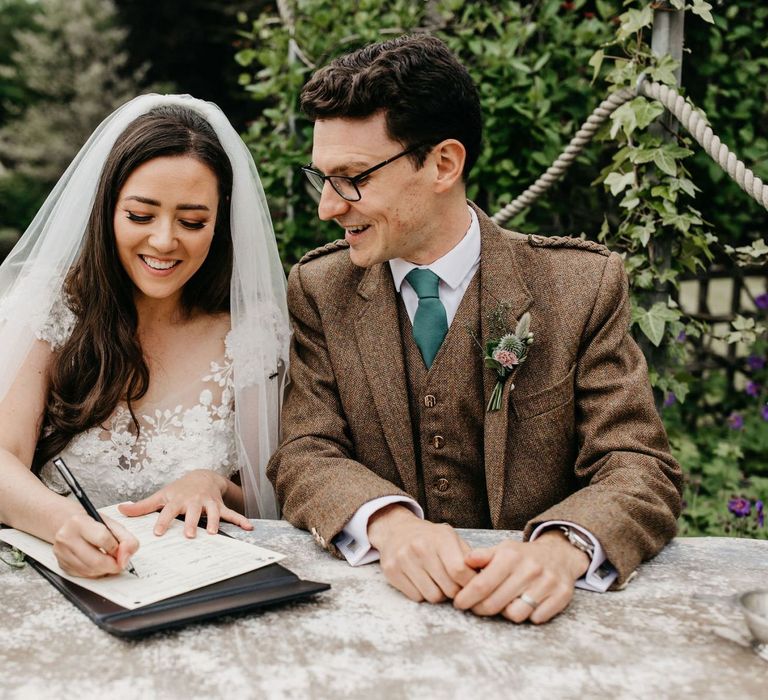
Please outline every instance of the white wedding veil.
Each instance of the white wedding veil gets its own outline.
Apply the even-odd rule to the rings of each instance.
[[[231,332],[228,343],[234,360],[235,422],[238,455],[247,514],[251,517],[275,518],[279,515],[274,492],[265,472],[268,459],[277,446],[282,383],[287,371],[289,332],[285,276],[283,272],[264,192],[251,154],[222,111],[214,104],[183,95],[148,94],[135,98],[116,110],[99,125],[65,172],[13,250],[0,267],[0,402],[5,397],[34,343],[49,318],[54,303],[61,298],[63,281],[81,249],[102,169],[118,136],[140,115],[163,105],[180,105],[200,113],[213,128],[230,161],[233,173],[230,215],[233,247],[233,269],[231,281]]]

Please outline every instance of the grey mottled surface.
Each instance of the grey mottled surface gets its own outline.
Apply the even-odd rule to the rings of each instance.
[[[310,600],[235,619],[226,619],[136,641],[123,641],[102,632],[29,567],[15,571],[0,562],[0,697],[4,698],[286,698],[509,698],[573,698],[768,697],[768,665],[736,641],[747,629],[728,599],[737,592],[768,586],[768,543],[748,540],[704,538],[676,540],[653,561],[641,567],[637,578],[623,592],[600,594],[578,591],[568,611],[546,626],[516,626],[501,619],[481,619],[451,609],[450,605],[414,604],[386,584],[377,564],[354,569],[318,549],[310,536],[282,522],[256,521],[255,533],[240,535],[288,555],[283,563],[303,578],[330,582],[334,588]],[[492,544],[510,533],[464,530],[465,537],[475,545]]]

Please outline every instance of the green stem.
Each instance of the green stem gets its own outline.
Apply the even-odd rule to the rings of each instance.
[[[504,381],[498,380],[491,395],[487,408],[488,412],[498,411],[501,407],[501,403],[504,384]]]

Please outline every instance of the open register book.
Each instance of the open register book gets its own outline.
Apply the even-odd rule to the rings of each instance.
[[[304,581],[277,563],[284,555],[221,534],[211,535],[199,528],[197,537],[190,539],[183,535],[183,522],[176,520],[162,537],[156,537],[152,531],[157,518],[156,513],[134,518],[124,517],[114,505],[100,510],[101,514],[120,522],[138,538],[141,546],[131,560],[139,575],[135,577],[127,572],[98,579],[86,579],[65,574],[58,565],[50,544],[26,533],[11,529],[0,530],[0,539],[23,552],[34,567],[99,626],[118,636],[138,636],[164,629],[181,626],[226,614],[235,614],[277,603],[305,597],[329,588],[328,584]]]

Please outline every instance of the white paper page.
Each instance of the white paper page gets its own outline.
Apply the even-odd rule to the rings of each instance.
[[[152,534],[158,513],[135,517],[124,517],[114,505],[98,510],[101,514],[119,522],[139,540],[141,546],[131,560],[140,577],[134,576],[126,571],[98,579],[90,579],[71,576],[61,570],[52,551],[52,545],[29,534],[12,529],[0,529],[0,539],[22,551],[59,575],[128,609],[134,609],[254,570],[281,560],[285,555],[219,534],[211,535],[199,529],[195,538],[189,539],[183,534],[184,522],[174,520],[166,533],[159,537]]]

